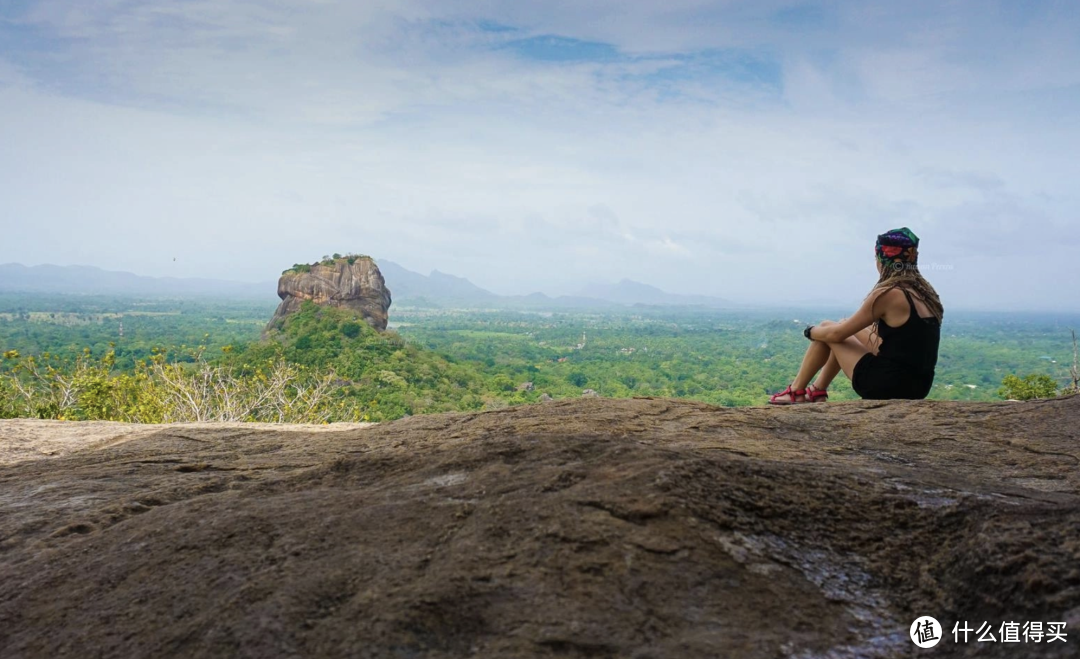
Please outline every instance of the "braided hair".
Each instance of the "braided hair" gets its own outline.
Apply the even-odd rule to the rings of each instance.
[[[906,288],[923,302],[940,324],[943,317],[943,306],[937,293],[928,281],[921,275],[917,264],[919,239],[910,229],[905,227],[898,229],[894,229],[878,236],[875,248],[875,254],[882,267],[879,279],[867,297],[873,296],[880,291],[896,287]],[[876,334],[878,325],[875,321],[871,330],[871,336]]]

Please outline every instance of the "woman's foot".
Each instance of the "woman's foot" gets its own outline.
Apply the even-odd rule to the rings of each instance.
[[[826,389],[819,389],[815,384],[810,384],[805,391],[805,401],[811,403],[822,402],[826,402],[828,398],[828,393]]]
[[[790,385],[784,391],[771,395],[768,404],[778,405],[787,405],[807,402],[805,389],[793,390]]]

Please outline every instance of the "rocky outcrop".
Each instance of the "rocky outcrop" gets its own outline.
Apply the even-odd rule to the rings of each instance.
[[[161,426],[101,426],[28,420],[0,421],[0,442],[21,444],[0,469],[0,657],[252,657],[709,657],[876,658],[916,656],[907,632],[916,616],[934,615],[946,636],[927,657],[1075,657],[1080,609],[1080,397],[1045,401],[989,404],[922,401],[860,402],[733,410],[674,400],[577,398],[476,414],[418,416],[371,427]],[[951,629],[957,620],[974,629],[1014,621],[1066,621],[1067,643],[953,643]],[[30,458],[26,448],[40,445],[56,456]],[[51,440],[35,444],[34,429]]]
[[[278,327],[282,319],[299,310],[303,302],[310,300],[316,304],[353,310],[372,326],[381,331],[386,329],[388,321],[388,312],[391,302],[391,294],[378,267],[370,257],[335,258],[332,263],[303,266],[307,271],[287,270],[280,278],[278,284],[278,296],[282,300],[266,330]]]

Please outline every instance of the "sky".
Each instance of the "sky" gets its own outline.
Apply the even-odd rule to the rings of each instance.
[[[0,4],[0,262],[82,264],[149,275],[273,281],[284,268],[337,252],[366,253],[424,273],[438,268],[501,294],[576,292],[587,284],[630,278],[674,292],[713,295],[747,303],[836,302],[856,306],[876,280],[872,251],[875,235],[905,225],[919,235],[921,268],[948,308],[1080,311],[1080,280],[1075,265],[1080,245],[1080,4],[1071,0],[855,2],[652,0],[501,1],[167,0],[3,0]]]

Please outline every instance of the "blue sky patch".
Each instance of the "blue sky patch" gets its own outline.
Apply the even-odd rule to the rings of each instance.
[[[653,58],[664,61],[666,65],[649,73],[639,75],[629,74],[621,77],[624,81],[641,83],[655,92],[659,100],[693,100],[705,89],[722,90],[735,88],[752,89],[767,96],[779,96],[783,88],[782,68],[778,60],[748,51],[733,49],[717,49]]]
[[[0,5],[0,21],[7,19],[12,19],[23,16],[30,7],[34,4],[34,0],[4,0]]]
[[[830,21],[830,17],[820,5],[804,4],[789,7],[779,10],[772,15],[772,22],[783,27],[798,28],[816,28],[823,27]]]
[[[609,73],[616,78],[658,87],[662,97],[678,96],[677,88],[685,83],[702,82],[708,84],[742,84],[780,91],[783,81],[782,68],[778,60],[765,54],[739,49],[713,49],[682,53],[634,56],[623,53],[612,44],[582,40],[556,35],[540,35],[522,39],[515,39],[504,42],[495,48],[509,51],[519,58],[532,61],[552,63],[593,63],[617,65],[630,65],[654,61],[663,63],[662,67],[645,74],[630,73],[621,75],[613,71]]]
[[[517,28],[490,20],[482,20],[476,22],[476,25],[481,31],[491,33],[506,33],[519,31]]]
[[[675,56],[676,65],[662,70],[656,74],[662,78],[674,80],[724,78],[739,82],[758,84],[769,86],[779,86],[782,81],[782,70],[778,61],[762,57],[743,50],[727,49],[712,49],[684,55]]]
[[[506,42],[502,47],[525,59],[552,62],[576,62],[589,61],[610,62],[620,58],[619,52],[613,45],[600,42],[587,41],[553,35],[542,35],[533,37]]]
[[[57,37],[48,31],[34,26],[13,24],[0,18],[0,57],[16,65],[29,75],[47,80],[66,80],[72,76],[65,55],[68,51],[69,41]]]

